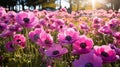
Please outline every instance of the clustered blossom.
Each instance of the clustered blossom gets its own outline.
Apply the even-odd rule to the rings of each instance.
[[[0,42],[0,47],[1,49],[1,45],[3,45],[5,49],[5,50],[0,49],[0,61],[1,61],[1,52],[3,56],[5,53],[10,53],[7,55],[8,54],[4,55],[6,56],[14,54],[16,56],[12,56],[13,59],[8,59],[9,61],[14,59],[13,57],[19,58],[26,61],[31,63],[31,57],[33,61],[37,59],[43,62],[44,63],[39,65],[43,65],[45,64],[52,67],[58,60],[63,64],[72,65],[70,66],[77,67],[102,67],[103,64],[115,62],[119,60],[120,54],[120,28],[120,22],[119,17],[116,13],[116,18],[111,16],[111,13],[110,15],[108,14],[112,12],[110,10],[109,13],[105,14],[106,12],[103,10],[96,11],[96,17],[90,17],[92,16],[92,12],[91,11],[87,11],[71,12],[71,14],[69,14],[65,8],[53,12],[44,10],[42,11],[34,10],[33,12],[28,10],[26,11],[21,11],[17,13],[13,11],[10,11],[6,12],[4,8],[0,7],[0,40],[4,40]],[[22,59],[22,56],[25,57],[25,59],[24,59]],[[39,57],[43,59],[42,60],[37,58]],[[101,17],[107,17],[107,19],[103,18]],[[25,60],[28,58],[29,58],[29,60]]]

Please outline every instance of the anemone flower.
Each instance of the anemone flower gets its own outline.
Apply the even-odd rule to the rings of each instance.
[[[22,26],[29,28],[32,28],[37,25],[35,24],[38,24],[38,20],[35,16],[34,13],[30,12],[20,12],[16,15],[16,19],[17,23],[21,25]]]
[[[93,25],[92,23],[93,26],[92,27],[96,29],[99,29],[101,27],[102,19],[97,17],[96,17],[94,18],[93,19]]]
[[[7,28],[7,24],[3,23],[0,23],[0,32],[5,30]]]
[[[89,29],[86,23],[82,23],[80,26],[81,30],[82,29],[88,30]]]
[[[37,42],[38,40],[39,38],[40,40],[40,33],[44,31],[40,28],[36,28],[34,31],[30,31],[29,33],[29,37],[33,42]]]
[[[120,48],[116,47],[115,44],[110,44],[108,45],[112,48],[111,49],[115,50],[116,54],[120,56]],[[119,56],[118,59],[120,59]]]
[[[62,48],[62,46],[58,44],[52,46],[46,50],[45,51],[46,56],[54,58],[60,57],[68,52],[69,51],[65,48]]]
[[[8,52],[12,52],[16,50],[15,49],[13,42],[10,42],[6,43],[5,47]]]
[[[99,24],[103,21],[101,20],[103,19],[96,17],[94,18],[93,19],[93,24]]]
[[[13,32],[9,30],[7,30],[3,31],[0,35],[0,37],[4,38],[9,37],[14,34],[13,33]]]
[[[80,36],[78,40],[76,40],[73,44],[73,51],[76,51],[78,55],[79,54],[82,54],[90,52],[93,46],[93,40],[91,38],[87,38],[85,35],[81,35],[83,36]]]
[[[38,39],[37,44],[44,48],[47,48],[52,46],[53,44],[53,38],[50,34],[45,32],[41,32],[40,37],[40,39]]]
[[[108,22],[108,25],[111,29],[116,28],[119,26],[120,21],[117,19],[114,18],[112,19]]]
[[[1,7],[0,8],[0,17],[4,16],[6,13],[6,12],[5,8]]]
[[[86,54],[82,54],[79,59],[74,61],[73,64],[74,67],[102,67],[102,58],[101,57],[96,55],[92,50],[91,52]]]
[[[22,28],[19,24],[15,23],[16,24],[11,25],[13,24],[7,26],[7,30],[11,31],[12,32],[19,32],[23,29]]]
[[[20,47],[25,48],[26,44],[26,39],[24,35],[20,34],[15,34],[13,38],[13,43],[20,46]]]
[[[7,14],[9,18],[10,19],[15,20],[16,15],[17,13],[13,11],[8,11]]]
[[[113,62],[117,60],[116,54],[115,50],[111,49],[112,48],[108,45],[103,45],[101,46],[94,46],[95,53],[100,56],[102,57],[104,63]]]
[[[114,42],[116,46],[120,46],[120,39],[114,39]]]
[[[112,31],[109,26],[106,25],[102,27],[98,30],[100,33],[108,34],[111,34],[112,32]]]
[[[63,31],[59,33],[58,34],[58,40],[62,43],[69,43],[67,44],[72,43],[77,40],[79,36],[79,32],[76,31],[72,28],[68,28]]]
[[[113,32],[112,34],[114,38],[118,39],[119,41],[120,39],[120,32]]]

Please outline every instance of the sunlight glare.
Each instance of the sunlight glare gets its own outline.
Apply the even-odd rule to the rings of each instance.
[[[90,1],[92,2],[92,10],[95,10],[96,9],[95,4],[95,0]]]

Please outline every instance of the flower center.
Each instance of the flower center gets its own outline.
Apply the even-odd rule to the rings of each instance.
[[[15,27],[12,26],[8,29],[11,31],[17,30],[15,28]]]
[[[14,18],[14,15],[10,15],[11,18]]]
[[[59,54],[59,52],[60,51],[56,50],[55,51],[54,50],[52,54],[55,55]]]
[[[3,29],[3,26],[0,26],[0,29]]]
[[[102,56],[107,57],[109,56],[107,52],[103,51],[101,54]]]
[[[60,26],[60,28],[63,28],[63,26]]]
[[[46,39],[45,42],[45,44],[51,44],[51,42],[50,41]]]
[[[98,19],[97,21],[96,19],[95,23],[99,23]]]
[[[25,18],[22,20],[26,23],[29,23],[30,19],[29,18]]]
[[[14,48],[12,44],[10,44],[10,48]]]
[[[81,42],[80,47],[84,49],[85,47],[86,49],[86,43],[82,43]]]
[[[39,34],[36,34],[32,37],[34,37],[34,40],[38,40],[39,38]]]
[[[87,63],[86,62],[85,67],[94,67],[92,63]]]
[[[68,35],[68,36],[65,37],[65,40],[70,41],[72,40],[72,37]]]
[[[20,43],[21,41],[22,40],[18,39],[17,42]]]
[[[8,22],[9,21],[5,21],[6,25]]]

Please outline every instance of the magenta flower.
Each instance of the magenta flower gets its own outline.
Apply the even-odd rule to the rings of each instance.
[[[63,12],[67,12],[67,9],[65,8],[61,8],[60,11]]]
[[[120,48],[116,47],[115,44],[110,44],[108,45],[112,48],[111,49],[115,50],[116,54],[120,56]],[[120,57],[117,58],[120,59]]]
[[[16,15],[17,13],[13,11],[9,11],[8,13],[7,11],[7,14],[10,20],[15,20]]]
[[[10,20],[6,14],[5,16],[1,17],[0,22],[1,23],[9,24],[13,22],[12,20],[10,23],[11,18]]]
[[[26,39],[24,35],[20,34],[16,34],[15,33],[14,38],[13,40],[14,44],[18,45],[23,48],[25,48],[26,44]]]
[[[13,32],[9,30],[7,30],[3,31],[0,35],[0,37],[4,38],[9,37],[14,34],[13,33]]]
[[[40,24],[44,26],[45,25],[46,27],[47,23],[48,25],[47,20],[43,19],[41,19],[39,20],[39,24]]]
[[[93,19],[93,24],[98,24],[102,22],[102,19],[97,17],[96,17],[94,18]]]
[[[58,40],[62,43],[72,43],[78,39],[79,34],[80,33],[76,31],[72,28],[67,28],[67,29],[59,33],[58,34]]]
[[[90,52],[93,46],[93,40],[91,38],[87,38],[85,35],[81,35],[83,36],[80,36],[78,40],[76,40],[73,44],[73,51],[77,53],[78,54],[82,54]]]
[[[15,49],[13,42],[10,42],[6,43],[5,47],[8,52],[12,52],[16,50]]]
[[[116,46],[120,46],[120,39],[115,39],[114,42],[116,45]]]
[[[93,17],[93,22],[92,27],[96,29],[99,29],[101,27],[102,19],[97,17],[95,17],[94,19]]]
[[[30,31],[29,33],[29,37],[33,42],[37,42],[38,40],[39,38],[40,40],[40,34],[43,30],[41,28],[37,28],[33,31]]]
[[[100,56],[102,57],[104,63],[111,62],[113,62],[117,60],[116,53],[112,48],[111,50],[111,47],[107,45],[104,45],[100,46],[94,46],[95,53]]]
[[[46,50],[45,51],[46,56],[56,58],[56,57],[60,57],[68,52],[69,51],[65,48],[62,48],[62,46],[57,44],[58,45],[54,45],[49,48]]]
[[[65,27],[65,22],[64,21],[60,19],[56,19],[54,23],[55,23],[56,27],[55,29],[60,31],[64,29]]]
[[[26,13],[28,12],[19,12],[16,17],[16,19],[17,23],[28,28],[33,28],[37,23],[38,25],[38,20],[35,16],[34,13],[30,12]]]
[[[120,21],[117,19],[114,18],[112,19],[108,22],[108,24],[111,29],[116,28],[119,26]]]
[[[91,52],[86,54],[82,54],[79,59],[74,61],[73,64],[74,67],[102,67],[102,58],[101,57],[96,55],[92,50]]]
[[[0,17],[4,16],[6,13],[6,12],[5,8],[1,7],[0,8]]]
[[[112,34],[114,38],[118,39],[119,41],[120,39],[120,32],[113,32]]]
[[[98,30],[100,33],[108,34],[111,34],[112,31],[109,26],[106,25],[102,27]]]
[[[23,29],[22,28],[19,24],[16,23],[12,25],[8,25],[7,28],[9,31],[14,32],[19,32]]]
[[[0,32],[5,30],[7,28],[7,24],[3,23],[0,23]]]
[[[80,26],[81,29],[88,30],[89,29],[86,23],[82,23]]]
[[[45,48],[49,47],[53,45],[53,37],[49,34],[45,32],[41,32],[40,36],[40,40],[39,38],[37,44],[44,48]]]

